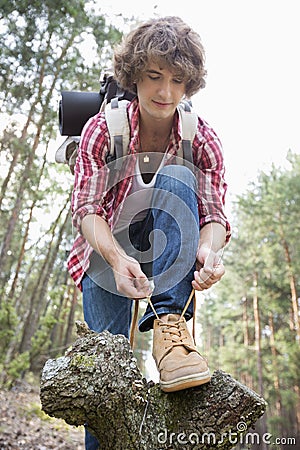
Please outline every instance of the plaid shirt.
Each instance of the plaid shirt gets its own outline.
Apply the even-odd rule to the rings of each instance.
[[[77,286],[81,289],[81,280],[89,265],[89,258],[93,250],[81,233],[81,221],[88,214],[96,214],[102,217],[113,231],[126,197],[129,193],[135,168],[137,149],[139,149],[139,111],[138,100],[134,99],[128,106],[128,114],[131,132],[128,155],[123,164],[118,178],[111,182],[110,171],[106,162],[106,157],[110,149],[110,139],[105,119],[103,113],[99,113],[88,121],[83,130],[75,169],[75,178],[72,199],[72,210],[73,224],[78,233],[76,237],[68,259],[68,269]],[[230,227],[224,212],[225,195],[227,186],[224,180],[224,169],[222,148],[219,140],[212,128],[204,121],[198,117],[198,128],[193,143],[193,158],[196,168],[195,173],[197,180],[198,190],[197,194],[200,223],[200,228],[207,223],[214,222],[222,224],[226,229],[226,243],[230,237]],[[177,112],[174,117],[174,121],[167,153],[166,164],[171,164],[178,152],[181,140],[181,123]]]

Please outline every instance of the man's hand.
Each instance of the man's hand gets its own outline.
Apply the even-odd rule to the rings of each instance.
[[[126,255],[120,255],[118,262],[114,265],[113,269],[117,290],[122,294],[129,298],[136,299],[140,298],[144,298],[151,294],[152,290],[151,284],[147,277],[142,271],[139,263],[133,258]]]
[[[224,266],[223,266],[220,255],[209,248],[209,247],[203,246],[198,249],[196,267],[197,269],[194,273],[194,279],[192,285],[195,290],[202,291],[210,288],[214,284],[218,282],[221,279],[225,272]]]
[[[152,287],[150,282],[141,269],[140,264],[133,258],[129,257],[121,247],[113,236],[107,223],[100,217],[94,214],[90,214],[85,216],[82,221],[81,229],[83,234],[94,250],[98,252],[112,268],[114,275],[117,289],[119,293],[133,299],[144,298],[152,292]]]

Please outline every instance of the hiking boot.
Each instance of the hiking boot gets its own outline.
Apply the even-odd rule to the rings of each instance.
[[[196,386],[209,382],[211,378],[209,369],[206,361],[197,350],[193,340],[187,328],[186,320],[183,317],[179,319],[175,314],[168,314],[165,321],[158,319],[154,320],[153,329],[153,356],[157,366],[160,376],[160,387],[165,392],[170,392],[177,391]]]

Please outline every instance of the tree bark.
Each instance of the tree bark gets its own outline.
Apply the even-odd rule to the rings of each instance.
[[[88,428],[100,441],[100,449],[111,450],[157,450],[185,448],[202,449],[230,449],[240,442],[242,432],[246,433],[266,410],[266,404],[263,398],[222,371],[215,371],[210,382],[200,387],[169,394],[162,392],[159,387],[152,382],[147,382],[139,370],[128,340],[122,335],[113,335],[106,331],[99,334],[91,331],[83,323],[77,323],[79,338],[63,357],[48,360],[43,369],[41,381],[41,396],[42,408],[48,415],[63,419],[68,423],[76,426],[88,423]]]
[[[17,264],[14,275],[10,290],[7,297],[8,299],[13,300],[18,281],[25,253],[25,249],[29,234],[30,227],[33,217],[34,209],[38,201],[38,195],[34,195],[33,199],[29,207],[29,211],[28,218],[24,224],[25,228],[24,233],[21,240],[19,255],[17,260]],[[39,173],[37,180],[37,187],[36,191],[39,192],[40,188],[41,181],[43,176],[47,160],[47,148],[43,158],[43,162],[41,167]]]
[[[285,236],[281,213],[280,210],[278,213],[280,229],[280,235],[284,251],[289,276],[289,280],[291,296],[292,305],[293,313],[294,329],[296,333],[296,341],[300,346],[300,327],[299,308],[297,286],[297,281],[294,272],[291,254],[289,246]]]
[[[61,217],[68,207],[69,197],[61,209],[53,225],[52,234],[51,238],[48,244],[47,253],[45,251],[45,256],[44,261],[39,272],[38,278],[36,282],[34,291],[30,298],[30,302],[24,322],[23,333],[19,348],[19,352],[22,353],[31,349],[31,339],[36,331],[37,327],[43,307],[47,299],[45,293],[46,293],[49,281],[58,251],[66,225],[70,217],[70,206],[67,211],[63,223],[59,225]]]
[[[263,371],[262,349],[261,346],[261,330],[260,307],[260,303],[258,293],[258,273],[254,271],[253,280],[253,311],[254,315],[255,335],[255,348],[257,355],[257,365],[258,387],[259,393],[262,397],[264,394]],[[260,422],[260,425],[262,434],[267,434],[267,423],[265,415]],[[263,441],[260,445],[261,450],[267,450],[267,444]]]
[[[74,321],[76,306],[77,305],[79,289],[73,283],[72,287],[71,304],[68,309],[69,312],[67,320],[67,326],[64,339],[64,343],[65,349],[71,343],[72,339],[72,332]]]

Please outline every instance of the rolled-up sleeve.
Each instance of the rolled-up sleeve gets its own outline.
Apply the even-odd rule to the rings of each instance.
[[[229,241],[231,234],[231,228],[225,213],[225,198],[227,189],[227,185],[224,178],[225,172],[223,153],[221,142],[213,130],[204,121],[199,120],[198,132],[193,143],[194,151],[194,156],[196,176],[198,184],[198,201],[200,224],[200,228],[208,223],[215,222],[220,223],[226,230],[226,242]]]
[[[80,232],[82,219],[89,214],[96,214],[107,220],[107,212],[104,206],[104,201],[108,177],[108,170],[105,161],[105,156],[108,150],[108,133],[105,121],[101,119],[100,113],[89,120],[82,131],[82,136],[79,145],[79,149],[74,172],[75,176],[72,198],[72,218],[74,227]]]

